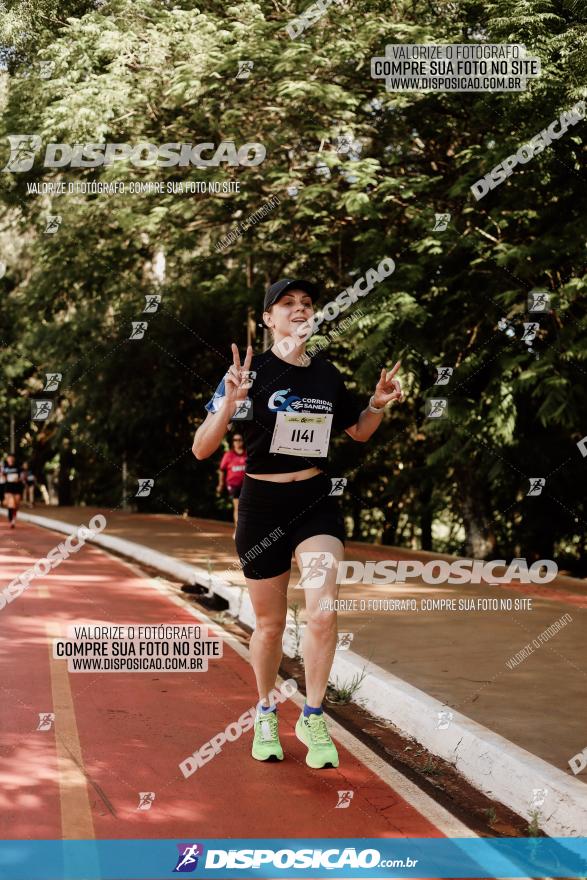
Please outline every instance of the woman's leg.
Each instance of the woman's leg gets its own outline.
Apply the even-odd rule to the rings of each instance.
[[[337,611],[320,609],[320,601],[337,598],[338,588],[336,581],[337,563],[344,558],[344,545],[339,539],[329,535],[316,535],[303,541],[296,547],[295,555],[301,572],[302,570],[300,552],[331,553],[334,560],[332,567],[326,569],[326,578],[322,587],[305,589],[306,625],[303,641],[303,651],[307,700],[309,706],[320,707],[326,690],[334,657],[337,640]]]
[[[233,498],[233,519],[235,528],[236,528],[238,520],[238,509],[239,501],[237,497]]]
[[[8,521],[11,528],[14,528],[15,508],[15,495],[11,493],[6,493],[5,495],[4,502],[7,508],[8,512]]]
[[[247,578],[247,583],[256,618],[256,624],[250,643],[251,663],[255,673],[260,701],[266,698],[274,687],[282,657],[282,643],[287,613],[287,588],[291,570],[285,572],[272,578],[256,580]]]

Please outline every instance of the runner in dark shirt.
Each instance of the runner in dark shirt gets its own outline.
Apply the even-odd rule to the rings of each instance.
[[[337,598],[336,569],[344,554],[345,528],[331,478],[325,475],[331,432],[345,431],[355,441],[366,442],[380,424],[386,404],[403,399],[400,383],[394,377],[400,366],[399,361],[389,372],[383,369],[368,405],[361,404],[347,388],[338,368],[320,356],[310,359],[304,352],[310,334],[317,288],[307,281],[284,279],[270,286],[265,296],[263,319],[274,335],[271,349],[254,357],[250,346],[242,364],[236,344],[232,344],[233,361],[206,407],[208,417],[196,432],[192,451],[199,460],[214,454],[232,421],[237,421],[244,437],[248,457],[239,510],[236,544],[257,620],[250,647],[260,700],[254,730],[252,753],[257,760],[283,759],[275,707],[270,701],[281,660],[292,552],[302,573],[298,587],[305,589],[306,625],[303,648],[307,698],[296,728],[296,735],[308,748],[306,762],[310,767],[338,766],[338,753],[327,729],[321,705],[331,670],[337,638],[336,611],[324,610],[324,600]]]
[[[28,462],[24,462],[22,468],[23,496],[25,504],[30,508],[34,508],[34,496],[35,492],[36,478],[29,468]]]
[[[8,520],[10,528],[15,529],[17,514],[20,506],[23,490],[22,473],[21,469],[17,466],[15,456],[9,453],[0,469],[4,488],[2,503],[8,510]]]

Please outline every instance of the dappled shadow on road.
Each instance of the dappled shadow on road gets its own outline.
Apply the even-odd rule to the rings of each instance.
[[[14,839],[26,838],[32,835],[37,838],[55,838],[60,836],[58,789],[59,771],[53,735],[50,731],[35,731],[34,723],[38,723],[38,715],[20,712],[8,694],[3,695],[4,715],[10,715],[9,722],[5,718],[2,724],[2,753],[0,757],[0,810],[2,814],[2,837]],[[11,732],[5,730],[10,723]]]

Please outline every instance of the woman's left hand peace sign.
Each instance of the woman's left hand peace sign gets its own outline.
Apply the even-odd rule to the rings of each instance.
[[[403,402],[404,398],[399,379],[394,378],[402,363],[399,360],[390,371],[382,369],[380,377],[373,395],[373,405],[378,408],[383,407],[388,403],[394,401]]]

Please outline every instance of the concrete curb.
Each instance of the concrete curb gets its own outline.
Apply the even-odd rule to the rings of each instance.
[[[350,650],[338,651],[335,656],[331,677],[348,681],[365,670],[366,676],[360,688],[360,699],[366,709],[388,721],[403,734],[415,739],[433,754],[453,764],[463,777],[488,796],[505,805],[530,822],[535,818],[539,828],[553,837],[579,836],[587,826],[587,787],[541,759],[440,702]],[[227,601],[230,614],[249,627],[254,627],[255,617],[251,601],[246,589],[232,586],[205,570],[125,539],[99,534],[90,542],[191,585],[200,585]],[[54,531],[71,534],[82,524],[74,525],[20,511],[20,519]],[[294,657],[295,633],[290,623],[284,635],[284,653]],[[452,714],[441,722],[438,714],[443,711]]]

